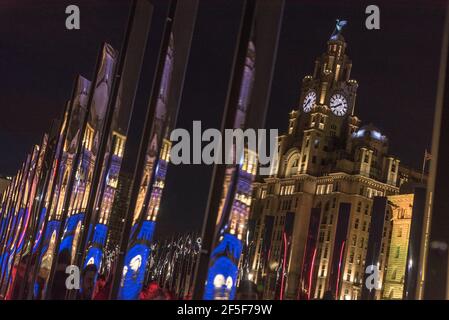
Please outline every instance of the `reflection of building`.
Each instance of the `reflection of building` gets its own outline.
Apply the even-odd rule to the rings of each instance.
[[[350,77],[352,64],[345,52],[347,43],[340,34],[327,41],[327,51],[316,59],[313,74],[303,78],[300,99],[300,107],[289,114],[288,133],[279,137],[279,160],[277,173],[255,184],[252,217],[255,221],[255,252],[252,258],[251,267],[255,280],[264,286],[264,298],[278,297],[282,286],[285,298],[322,298],[327,291],[338,299],[360,299],[372,214],[373,198],[399,194],[399,172],[411,181],[416,180],[414,176],[400,168],[398,159],[389,153],[387,137],[372,124],[360,126],[361,121],[355,114],[356,95],[358,83]],[[388,243],[391,224],[386,222],[380,236],[382,249],[379,253],[380,278],[382,280],[387,261]],[[288,245],[283,236],[287,227],[285,221],[291,212],[294,216],[292,237]],[[287,269],[284,286],[280,269],[284,263]],[[399,220],[393,223],[393,228],[399,228]],[[387,209],[385,221],[391,220]],[[283,249],[291,248],[289,254]],[[272,229],[269,235],[265,232]]]
[[[121,171],[118,177],[117,187],[117,191],[112,208],[109,223],[109,231],[107,241],[107,245],[108,251],[112,251],[120,245],[121,234],[123,229],[123,225],[125,221],[125,216],[126,208],[128,208],[129,202],[129,196],[131,184],[132,175],[125,172],[126,171]]]
[[[239,261],[245,241],[244,237],[247,232],[248,221],[251,204],[252,185],[256,174],[257,164],[257,157],[255,151],[251,150],[251,146],[242,146],[240,155],[235,149],[233,153],[233,160],[237,165],[229,165],[226,170],[223,187],[221,191],[221,198],[219,210],[217,217],[217,226],[219,234],[216,246],[211,253],[209,268],[204,295],[204,299],[225,300],[234,299],[238,277]],[[245,127],[254,81],[255,71],[256,49],[253,42],[249,41],[246,53],[242,79],[240,84],[238,104],[233,120],[233,127],[240,129]]]
[[[154,117],[147,145],[145,147],[145,160],[141,174],[139,191],[135,203],[129,204],[134,212],[129,242],[125,257],[125,265],[123,269],[122,278],[118,295],[119,299],[137,299],[140,291],[144,284],[148,260],[151,250],[150,246],[152,241],[161,199],[164,187],[171,146],[171,142],[167,138],[171,128],[168,124],[170,120],[174,115],[169,107],[170,90],[172,90],[172,79],[174,63],[174,52],[175,48],[173,35],[171,32],[169,37],[165,39],[163,45],[167,49],[164,59],[161,63],[162,70],[159,85],[159,90],[155,106]],[[133,269],[131,265],[135,257],[140,257],[142,268],[135,269],[133,274],[129,273],[128,269]]]

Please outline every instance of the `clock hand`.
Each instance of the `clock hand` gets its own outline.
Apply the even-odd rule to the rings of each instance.
[[[332,106],[335,108],[336,108],[342,105],[342,103],[339,103],[339,104]]]

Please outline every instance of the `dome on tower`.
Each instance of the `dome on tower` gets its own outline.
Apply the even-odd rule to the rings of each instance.
[[[354,138],[364,138],[369,137],[376,140],[383,142],[387,141],[387,137],[384,135],[382,133],[379,129],[372,124],[368,124],[361,127],[351,135]]]

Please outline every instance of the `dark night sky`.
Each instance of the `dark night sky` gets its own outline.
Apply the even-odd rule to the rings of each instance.
[[[443,1],[337,1],[287,0],[275,72],[267,127],[285,129],[287,122],[287,112],[298,105],[300,84],[303,76],[312,73],[315,58],[324,52],[326,42],[332,32],[336,18],[348,19],[349,23],[343,34],[348,44],[347,53],[353,62],[352,77],[359,82],[356,113],[364,123],[372,122],[390,138],[390,152],[400,157],[403,163],[420,169],[424,149],[430,147],[443,19]],[[20,0],[0,0],[0,170],[0,174],[14,174],[33,143],[38,143],[42,135],[49,127],[51,119],[61,114],[64,103],[70,96],[74,77],[79,73],[91,79],[100,43],[106,40],[119,50],[129,7],[129,0]],[[202,0],[200,7],[187,74],[178,127],[191,128],[192,120],[203,120],[203,127],[218,127],[220,122],[219,114],[224,102],[241,6],[239,0]],[[167,177],[166,190],[160,214],[158,235],[200,228],[206,201],[211,168],[203,166],[171,166]],[[148,99],[166,1],[157,0],[141,84],[139,88],[133,130],[138,132],[143,112]],[[76,3],[81,8],[81,31],[69,31],[64,28],[65,6]],[[365,27],[365,6],[376,2],[381,12],[381,30],[368,31]]]

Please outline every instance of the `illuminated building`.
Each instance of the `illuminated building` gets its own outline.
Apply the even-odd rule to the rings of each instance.
[[[288,132],[279,137],[279,160],[277,173],[254,184],[254,203],[251,216],[255,221],[255,248],[251,263],[252,272],[257,283],[264,285],[264,298],[272,298],[284,295],[286,299],[307,299],[322,298],[327,291],[338,299],[359,299],[365,270],[364,263],[368,244],[373,198],[399,194],[398,174],[401,161],[389,153],[387,137],[377,128],[371,124],[361,126],[361,121],[355,114],[358,82],[351,78],[352,62],[345,53],[347,45],[338,29],[328,41],[326,52],[316,59],[312,75],[308,75],[303,78],[298,108],[289,114]],[[286,227],[286,218],[290,212],[294,215],[291,243],[286,243],[283,238]],[[380,254],[379,268],[382,279],[387,257],[385,251]],[[381,239],[387,247],[389,223]],[[266,225],[272,225],[271,235],[264,232]],[[280,269],[286,267],[285,280]],[[286,244],[290,249],[288,253],[285,249]]]
[[[414,194],[402,194],[400,195],[388,196],[388,204],[390,208],[391,226],[391,239],[389,245],[389,252],[387,260],[387,269],[384,280],[382,299],[402,299],[403,297],[405,275],[407,264],[407,257],[408,251],[413,208]]]

